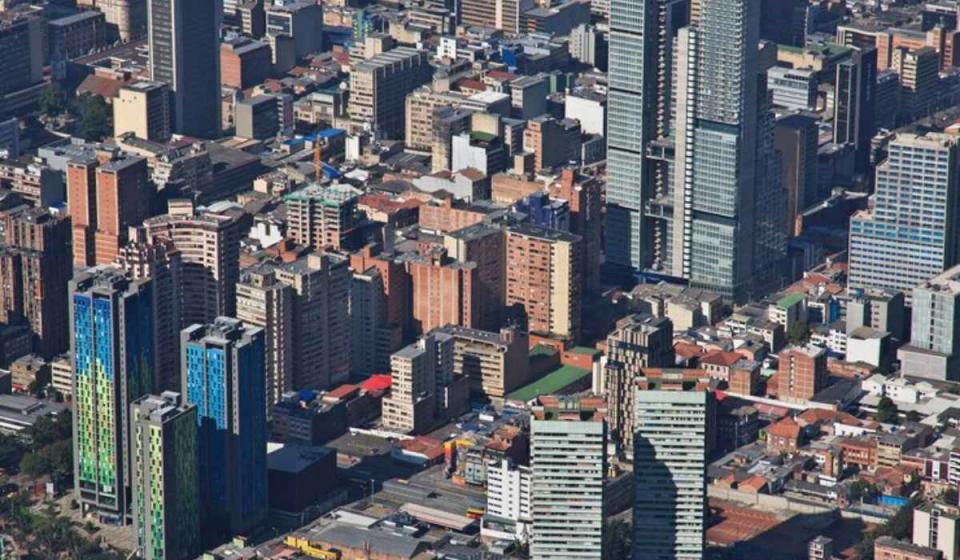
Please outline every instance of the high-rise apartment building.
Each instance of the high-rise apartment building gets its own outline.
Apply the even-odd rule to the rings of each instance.
[[[269,46],[265,43],[245,38],[235,38],[222,42],[220,53],[221,85],[240,90],[250,88],[262,83],[272,73],[272,54]]]
[[[877,166],[872,208],[855,214],[850,220],[848,285],[852,288],[888,288],[905,292],[909,300],[911,289],[958,263],[957,221],[960,196],[958,192],[957,145],[954,138],[938,133],[917,134],[901,132],[888,144],[888,160]]]
[[[113,112],[114,136],[131,133],[140,138],[153,141],[163,142],[169,139],[171,134],[171,100],[169,87],[163,83],[142,80],[120,87],[117,98],[113,102]]]
[[[298,59],[310,54],[321,51],[323,47],[323,7],[321,3],[315,0],[289,0],[282,2],[278,2],[266,4],[266,34],[272,38],[283,37],[292,42],[293,59]]]
[[[200,549],[200,512],[197,458],[197,406],[182,404],[179,393],[165,392],[160,395],[147,395],[133,402],[130,407],[133,502],[133,514],[138,554],[145,560],[190,560],[196,557]]]
[[[153,290],[149,280],[130,281],[118,268],[96,267],[77,275],[70,283],[70,353],[73,357],[74,380],[72,392],[75,404],[73,428],[75,497],[85,512],[95,512],[102,521],[124,524],[129,520],[131,497],[131,473],[129,407],[132,401],[155,390],[155,371],[156,358]]]
[[[148,181],[147,159],[136,157],[122,157],[101,161],[93,157],[73,159],[67,166],[67,200],[73,228],[73,254],[75,266],[81,267],[112,263],[118,256],[120,247],[127,242],[129,228],[140,224],[149,214],[152,187]]]
[[[383,277],[378,269],[372,267],[363,272],[354,272],[350,286],[349,305],[350,337],[350,363],[352,373],[367,374],[388,371],[390,355],[402,346],[402,330],[399,325],[388,323],[388,307]]]
[[[166,84],[171,88],[173,99],[173,132],[201,138],[215,138],[221,134],[221,101],[219,63],[219,40],[222,11],[219,2],[187,0],[147,0],[148,9],[149,65],[152,80]]]
[[[522,542],[527,541],[530,533],[532,496],[531,491],[531,470],[529,465],[515,463],[508,458],[499,458],[494,461],[489,461],[486,466],[487,481],[486,490],[486,507],[484,519],[504,525],[514,524],[513,536]]]
[[[532,540],[530,551],[532,558],[593,558],[603,558],[604,483],[607,467],[606,450],[607,438],[606,423],[597,409],[599,398],[578,397],[541,397],[539,405],[534,407],[531,423],[531,497]]]
[[[467,378],[454,375],[454,338],[448,334],[440,332],[432,332],[410,345],[391,355],[391,373],[392,381],[390,395],[383,399],[382,421],[385,428],[404,433],[422,433],[431,429],[449,416],[462,413],[467,408],[469,388]]]
[[[461,262],[476,262],[476,277],[477,287],[482,291],[486,305],[476,307],[477,314],[472,321],[479,329],[494,330],[500,327],[505,297],[505,235],[501,229],[487,224],[476,224],[462,229],[446,233],[443,242],[448,256]]]
[[[632,456],[635,408],[633,398],[636,384],[644,375],[643,370],[647,368],[664,368],[674,366],[673,329],[671,321],[665,317],[657,317],[647,314],[634,314],[619,320],[614,331],[607,336],[607,359],[604,371],[609,411],[608,418],[612,438],[617,442],[622,453]]]
[[[780,352],[778,356],[777,389],[777,397],[782,400],[791,401],[805,401],[809,400],[826,386],[827,378],[826,351],[818,346],[811,345],[803,347],[792,347]]]
[[[583,276],[583,289],[588,293],[593,293],[600,289],[601,254],[603,245],[602,220],[598,219],[602,213],[602,194],[604,186],[603,182],[593,177],[581,176],[572,168],[565,168],[557,180],[547,186],[551,198],[568,201],[570,216],[570,232],[583,238],[581,272]]]
[[[274,272],[279,281],[293,288],[293,347],[294,365],[292,373],[292,388],[325,390],[347,382],[350,371],[350,344],[349,293],[352,276],[347,258],[335,253],[312,253],[290,262],[275,265]]]
[[[262,264],[243,271],[236,289],[237,293],[237,319],[248,325],[261,327],[264,333],[265,355],[265,372],[266,404],[268,408],[278,402],[284,393],[293,390],[294,354],[295,331],[294,326],[294,302],[295,294],[292,286],[279,280],[272,264]]]
[[[612,2],[609,116],[609,175],[608,198],[612,204],[607,225],[611,262],[687,279],[694,286],[711,289],[731,299],[742,300],[752,291],[776,281],[786,249],[785,207],[779,181],[779,161],[773,146],[772,123],[764,69],[759,54],[759,1],[701,0],[690,13],[690,25],[676,32],[670,24],[683,19],[684,9],[667,2],[644,1],[639,10],[634,2]],[[676,35],[676,53],[669,49]],[[676,59],[675,73],[669,61]],[[672,96],[675,106],[667,104]]]
[[[472,261],[464,262],[451,259],[444,248],[435,248],[425,255],[410,253],[403,254],[399,260],[404,263],[410,278],[412,295],[411,324],[413,332],[421,334],[442,326],[452,325],[479,328],[478,318],[491,315],[496,307],[493,302],[496,294],[486,293],[478,282],[478,264]]]
[[[941,274],[914,288],[911,316],[911,339],[909,344],[900,348],[898,354],[903,375],[942,380],[960,380],[960,365],[957,360],[960,356],[960,266],[954,266]]]
[[[855,169],[862,174],[868,170],[870,155],[871,141],[876,132],[875,115],[875,88],[877,80],[877,49],[870,47],[853,49],[850,57],[837,64],[835,85],[833,126],[834,130],[834,143],[839,144],[847,143],[855,146]]]
[[[236,319],[218,317],[213,323],[188,327],[181,333],[182,390],[186,403],[197,406],[198,441],[199,502],[201,506],[201,533],[205,537],[245,533],[257,527],[264,521],[267,511],[266,415],[263,330],[257,327],[246,327]]]
[[[180,360],[179,356],[180,330],[188,325],[183,324],[181,308],[183,297],[182,261],[180,253],[171,241],[164,239],[159,239],[154,242],[145,241],[143,229],[136,229],[135,236],[126,246],[121,247],[115,264],[133,280],[150,279],[153,288],[155,313],[156,337],[156,347],[164,350],[156,355],[158,389],[163,391],[180,390]]]
[[[47,360],[69,348],[68,304],[68,282],[72,275],[69,249],[70,231],[68,218],[55,216],[45,209],[22,205],[0,212],[0,277],[3,287],[0,291],[0,322],[11,325],[24,324],[33,332],[33,350]]]
[[[346,184],[338,184],[327,187],[316,184],[311,184],[284,197],[287,209],[288,235],[295,243],[312,247],[318,250],[329,248],[335,249],[350,248],[351,238],[360,224],[362,217],[356,207],[362,191]]]
[[[431,81],[432,77],[432,67],[428,64],[429,52],[406,47],[398,47],[352,66],[350,74],[350,97],[347,111],[354,121],[365,124],[385,137],[399,139],[404,138],[405,125],[404,118],[405,113],[404,108],[406,96],[416,88]]]
[[[551,335],[577,341],[580,333],[582,286],[582,238],[577,235],[527,224],[520,224],[507,229],[505,305],[521,315],[526,321],[529,332]]]
[[[711,446],[714,412],[713,394],[681,373],[673,374],[664,372],[662,377],[649,380],[635,390],[635,404],[633,465],[634,469],[633,536],[634,558],[665,558],[689,560],[700,560],[704,555],[707,511],[706,494],[706,473],[707,459]]]
[[[163,240],[172,242],[174,248],[179,251],[182,263],[181,281],[182,285],[180,308],[181,312],[181,325],[210,322],[219,315],[231,316],[235,315],[236,286],[239,276],[239,256],[241,232],[241,224],[236,216],[207,211],[194,212],[192,205],[186,204],[182,208],[178,205],[168,214],[147,219],[143,223],[145,235],[144,240],[155,244]]]

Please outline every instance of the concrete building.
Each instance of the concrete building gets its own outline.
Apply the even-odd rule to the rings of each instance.
[[[798,69],[782,67],[772,67],[767,71],[768,81],[768,87],[773,97],[773,104],[788,110],[814,110],[816,106],[817,86],[817,75],[814,71],[807,69]]]
[[[681,558],[693,560],[702,558],[705,545],[707,508],[706,499],[706,465],[715,426],[713,422],[715,404],[712,393],[680,376],[665,373],[662,378],[635,390],[634,453],[633,549],[635,558]]]
[[[891,66],[900,76],[900,91],[902,116],[908,119],[915,119],[931,114],[935,109],[940,81],[939,73],[940,67],[939,57],[934,49],[930,48],[910,49],[901,47],[893,50],[891,58]]]
[[[564,119],[574,119],[579,121],[581,130],[584,134],[593,134],[606,135],[607,109],[606,97],[588,90],[574,90],[566,95],[564,102]]]
[[[607,439],[606,423],[596,409],[596,398],[556,397],[541,397],[539,405],[534,407],[531,423],[531,513],[532,527],[531,556],[537,558],[603,558],[604,487],[607,467],[606,449]]]
[[[220,80],[222,86],[242,90],[250,88],[262,83],[272,72],[272,53],[268,44],[246,38],[236,38],[222,42],[220,49]]]
[[[919,546],[933,548],[941,552],[944,560],[957,560],[960,556],[960,511],[956,506],[927,502],[914,508],[913,517],[913,544]]]
[[[501,30],[507,34],[516,34],[521,32],[521,17],[523,13],[533,8],[535,4],[533,0],[464,0],[460,6],[462,26],[467,27],[487,28]]]
[[[959,197],[958,192],[957,146],[955,139],[939,133],[918,134],[900,133],[888,144],[888,159],[877,167],[872,209],[859,212],[850,221],[848,286],[852,288],[888,288],[905,292],[909,304],[911,289],[958,263],[957,222]]]
[[[307,55],[321,51],[323,47],[323,10],[322,5],[312,0],[293,0],[291,1],[279,2],[266,5],[266,33],[273,44],[277,44],[276,38],[282,37],[291,42],[293,59],[300,59]]]
[[[284,393],[293,389],[294,359],[294,312],[293,304],[295,295],[293,287],[279,280],[272,264],[261,264],[245,270],[241,274],[236,290],[237,298],[236,317],[246,324],[261,327],[264,333],[265,357],[265,372],[266,404],[268,408],[278,402]]]
[[[779,353],[778,358],[777,387],[777,397],[782,400],[791,401],[804,401],[809,400],[817,393],[826,386],[827,377],[826,360],[826,353],[824,349],[816,346],[792,347]]]
[[[180,306],[182,325],[210,322],[218,316],[234,316],[236,311],[236,286],[239,275],[239,255],[241,224],[237,217],[208,211],[195,212],[192,204],[171,204],[172,213],[150,218],[144,221],[144,240],[149,243],[158,243],[164,240],[171,242],[180,255],[182,263],[182,286]]]
[[[446,249],[438,248],[425,255],[406,254],[400,259],[404,264],[410,279],[412,294],[411,326],[415,333],[425,333],[435,328],[450,325],[479,328],[478,318],[491,316],[497,309],[495,294],[486,293],[481,287],[477,263],[472,261],[463,262],[450,258]]]
[[[433,332],[395,353],[391,357],[391,393],[382,400],[382,419],[384,428],[403,433],[423,433],[450,417],[462,413],[467,406],[469,389],[467,379],[454,374],[454,338],[442,332]]]
[[[348,245],[351,236],[360,223],[361,217],[357,210],[357,203],[362,191],[345,184],[337,184],[327,187],[316,184],[311,184],[284,197],[287,208],[288,236],[296,243],[320,250],[325,248],[340,249]]]
[[[292,261],[275,265],[274,270],[278,280],[293,287],[293,344],[294,366],[292,374],[292,389],[328,389],[346,382],[350,371],[350,351],[349,294],[351,275],[347,258],[335,253],[312,253]]]
[[[774,146],[782,154],[781,169],[781,183],[787,194],[787,215],[785,223],[788,235],[792,237],[800,234],[802,225],[798,220],[803,212],[817,202],[819,192],[817,171],[818,133],[817,120],[812,117],[801,115],[791,115],[779,119],[775,122],[774,135]]]
[[[507,394],[526,384],[529,380],[528,337],[516,328],[504,327],[499,333],[461,327],[447,326],[432,331],[446,334],[454,338],[454,373],[469,379],[471,394],[491,401],[496,404],[502,404]]]
[[[17,12],[0,18],[0,52],[6,53],[0,60],[0,109],[9,109],[8,104],[3,98],[9,94],[25,89],[40,82],[43,78],[45,21],[42,17]]]
[[[957,355],[960,351],[960,266],[954,266],[941,274],[914,288],[911,321],[911,343],[898,349],[898,358],[901,363],[901,370],[904,375],[941,380],[960,380],[960,366]]]
[[[181,348],[182,392],[186,403],[197,407],[197,427],[199,503],[202,507],[200,534],[211,539],[248,532],[263,523],[267,514],[266,416],[263,330],[257,327],[247,327],[235,318],[219,317],[209,324],[194,324],[181,332]]]
[[[489,176],[507,169],[506,149],[499,137],[485,132],[477,131],[459,133],[459,135],[451,136],[451,160],[450,171],[455,172],[468,169],[475,169],[484,175]]]
[[[171,97],[169,87],[162,83],[141,80],[121,87],[116,98],[113,102],[114,128],[114,137],[130,133],[142,139],[158,142],[164,142],[170,138],[172,121]]]
[[[525,151],[533,154],[533,167],[536,171],[568,165],[575,166],[580,162],[581,130],[579,122],[571,119],[557,120],[551,117],[537,117],[529,120],[523,134],[523,147]]]
[[[143,560],[189,560],[196,557],[201,548],[200,522],[201,506],[198,495],[197,438],[197,406],[182,404],[179,393],[165,392],[159,396],[147,395],[133,402],[130,407],[132,472],[134,524],[137,537],[137,546]]]
[[[877,79],[877,49],[870,47],[865,48],[854,48],[850,57],[837,65],[835,86],[833,123],[835,144],[852,144],[855,148],[855,170],[861,174],[868,171],[871,140],[877,131],[876,124],[875,91]]]
[[[153,297],[150,282],[146,280],[130,281],[116,268],[96,267],[77,276],[70,282],[70,353],[73,358],[74,380],[72,390],[75,404],[73,430],[75,497],[84,512],[95,513],[101,521],[122,525],[130,522],[131,489],[133,472],[131,468],[129,406],[132,401],[155,390],[155,355]]]
[[[504,233],[500,228],[484,224],[475,224],[468,227],[445,233],[443,242],[448,257],[464,263],[471,262],[476,263],[476,281],[483,296],[484,305],[477,307],[472,321],[478,328],[486,330],[496,330],[501,326],[505,299],[505,251],[506,241]]]
[[[261,140],[269,140],[276,136],[280,128],[277,99],[273,96],[260,95],[255,97],[239,101],[235,106],[235,135],[242,138]]]
[[[482,531],[495,524],[505,526],[498,532],[505,533],[506,538],[515,538],[523,542],[528,541],[531,531],[532,499],[531,488],[531,468],[527,465],[514,464],[510,459],[500,459],[495,461],[491,461],[486,465],[487,479],[486,498],[487,498]],[[506,530],[512,525],[513,531]]]
[[[66,65],[68,61],[103,47],[107,41],[107,27],[104,14],[93,10],[89,10],[50,20],[47,26],[49,59],[54,75],[59,78],[66,78]]]
[[[402,139],[405,133],[404,108],[406,96],[418,87],[431,81],[432,71],[428,63],[429,53],[407,47],[398,47],[353,66],[350,73],[350,97],[347,110],[351,118],[388,138]]]
[[[582,238],[577,235],[526,224],[520,224],[507,229],[506,260],[505,303],[509,310],[525,320],[529,332],[555,336],[575,341],[579,338],[580,330],[582,286],[581,263]]]
[[[372,374],[389,370],[390,355],[401,347],[403,331],[401,325],[389,322],[389,305],[383,274],[376,268],[372,267],[364,271],[354,272],[350,286],[349,304],[350,340],[350,364],[352,372],[362,374]]]
[[[893,337],[902,340],[905,334],[905,298],[903,292],[891,289],[880,289],[856,289],[848,290],[845,300],[846,304],[845,327],[848,334],[859,328],[864,326],[891,333]]]
[[[9,325],[26,325],[32,333],[32,350],[47,360],[69,348],[68,304],[68,283],[73,271],[68,247],[70,242],[69,218],[54,215],[45,209],[22,205],[0,212],[2,231],[0,235],[0,278],[5,287],[0,292],[0,322]]]
[[[654,317],[648,314],[634,314],[619,320],[614,331],[607,336],[607,357],[604,372],[609,411],[608,418],[611,437],[618,445],[619,450],[625,455],[632,456],[633,452],[634,418],[635,414],[634,389],[645,368],[665,368],[674,366],[673,330],[671,321],[665,317]]]
[[[201,138],[217,138],[221,131],[221,102],[219,60],[219,35],[222,11],[219,3],[188,0],[147,0],[149,25],[149,66],[152,80],[166,84],[171,88],[173,99],[173,132]],[[134,0],[124,0],[137,5]]]
[[[87,7],[94,8],[103,13],[107,24],[110,29],[109,38],[113,41],[118,40],[125,42],[141,38],[147,33],[148,9],[145,2],[134,0],[77,0],[78,7]]]

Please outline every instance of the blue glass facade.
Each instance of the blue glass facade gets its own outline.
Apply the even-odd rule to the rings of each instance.
[[[236,320],[222,318],[207,327],[196,325],[184,331],[185,341],[183,348],[185,365],[184,388],[188,403],[196,405],[199,433],[197,450],[201,507],[205,508],[205,517],[210,531],[228,531],[233,534],[246,532],[264,517],[267,505],[266,471],[265,362],[263,333],[260,329],[246,329]]]

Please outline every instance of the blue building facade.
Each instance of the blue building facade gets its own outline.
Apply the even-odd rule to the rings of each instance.
[[[74,372],[73,389],[75,413],[74,428],[74,465],[76,498],[86,512],[94,512],[103,522],[123,524],[130,520],[131,490],[128,407],[131,402],[155,390],[156,378],[154,339],[153,286],[149,280],[131,281],[119,270],[109,267],[96,267],[79,275],[70,283],[71,303],[70,311],[71,339]]]
[[[568,202],[563,200],[552,200],[547,192],[532,193],[514,204],[514,211],[527,215],[531,223],[543,227],[564,231],[570,231],[570,211]]]
[[[264,520],[267,511],[266,404],[264,338],[262,329],[246,327],[235,319],[221,317],[207,325],[193,325],[182,332],[183,390],[187,403],[197,406],[200,503],[204,510],[205,534],[244,534]]]

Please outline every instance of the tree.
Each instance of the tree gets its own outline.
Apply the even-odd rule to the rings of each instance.
[[[908,422],[918,422],[923,419],[921,414],[915,410],[911,410],[906,413],[905,417]]]
[[[791,326],[787,334],[788,341],[793,344],[799,344],[804,342],[809,339],[810,330],[809,325],[803,322],[795,321]]]
[[[39,418],[35,424],[29,429],[28,433],[33,444],[33,449],[36,450],[54,443],[72,438],[72,415],[68,409],[62,413],[55,415],[47,415]]]
[[[860,479],[852,482],[849,488],[849,497],[851,501],[868,500],[878,493],[876,487]]]
[[[74,99],[73,110],[79,120],[74,134],[89,141],[99,141],[112,133],[112,115],[109,106],[102,97],[87,94]]]
[[[878,404],[876,418],[877,421],[883,423],[896,423],[898,418],[898,409],[895,403],[888,397],[884,396],[880,400]]]
[[[29,476],[36,478],[46,475],[50,475],[57,479],[68,477],[72,469],[72,440],[63,440],[47,446],[39,450],[26,454],[23,458],[20,465],[21,471]]]
[[[604,534],[603,555],[603,560],[627,560],[631,558],[632,538],[630,525],[623,521],[615,518],[614,520],[607,522]]]
[[[43,90],[38,100],[38,105],[41,112],[50,117],[54,117],[59,115],[68,109],[68,102],[67,97],[59,83],[53,82],[51,85]]]

